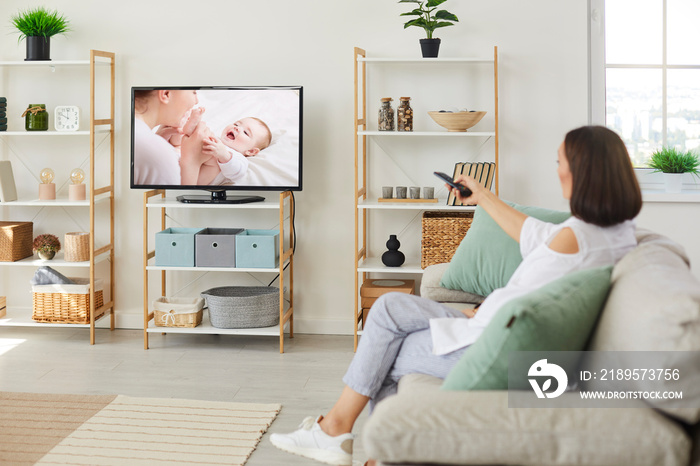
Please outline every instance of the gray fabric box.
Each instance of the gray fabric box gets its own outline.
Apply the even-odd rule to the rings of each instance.
[[[243,233],[245,229],[237,228],[206,228],[195,235],[195,266],[200,267],[236,267],[235,254],[235,241],[236,235]]]

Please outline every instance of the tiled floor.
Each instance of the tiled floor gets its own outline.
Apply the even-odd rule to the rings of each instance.
[[[97,345],[89,345],[87,330],[56,328],[5,328],[0,328],[0,391],[17,391],[47,393],[119,394],[147,397],[168,397],[207,400],[270,403],[281,403],[283,408],[247,464],[251,466],[308,465],[314,462],[276,450],[269,442],[269,433],[293,431],[305,416],[323,414],[330,408],[343,387],[341,379],[354,353],[352,336],[299,335],[285,341],[285,354],[279,354],[278,339],[267,337],[196,335],[170,335],[150,334],[150,350],[143,350],[143,332],[136,330],[97,330]],[[361,465],[366,459],[359,436],[355,443],[354,463]],[[356,424],[355,433],[359,433],[366,418],[366,410]]]

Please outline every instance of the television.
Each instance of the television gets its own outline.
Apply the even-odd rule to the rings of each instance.
[[[300,191],[302,187],[302,131],[303,87],[298,86],[230,87],[131,87],[131,188],[181,190],[209,190],[209,195],[183,195],[176,198],[182,202],[240,203],[263,200],[261,196],[230,195],[232,191]]]

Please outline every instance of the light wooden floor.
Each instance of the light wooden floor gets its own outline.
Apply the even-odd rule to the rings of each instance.
[[[0,332],[0,391],[90,394],[119,394],[135,396],[268,403],[282,403],[282,410],[247,463],[248,466],[303,465],[316,464],[311,461],[279,451],[269,443],[269,432],[288,432],[294,430],[305,416],[325,413],[332,405],[343,386],[341,379],[353,355],[353,339],[348,336],[299,335],[285,341],[285,354],[279,354],[279,340],[269,337],[199,335],[150,335],[150,350],[143,350],[142,330],[97,330],[97,345],[90,346],[86,329],[16,328],[1,327]],[[354,464],[362,465],[366,459],[359,434],[355,445]],[[355,426],[355,434],[360,433],[367,414],[367,409]]]

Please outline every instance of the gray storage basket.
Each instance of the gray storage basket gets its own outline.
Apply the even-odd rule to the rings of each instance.
[[[279,307],[280,303],[279,288],[273,287],[226,286],[213,288],[200,293],[207,303],[211,325],[217,328],[246,328],[267,327],[279,324]]]

